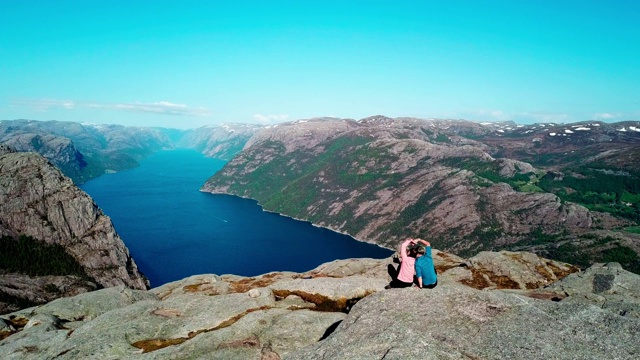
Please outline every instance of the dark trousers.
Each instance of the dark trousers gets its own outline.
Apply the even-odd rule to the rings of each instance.
[[[409,287],[413,285],[413,283],[408,283],[398,280],[397,277],[399,273],[400,268],[400,264],[397,268],[392,265],[393,264],[388,264],[387,270],[392,280],[388,286],[392,288],[404,288]]]
[[[392,280],[390,284],[390,287],[393,288],[405,288],[410,287],[414,284],[411,282],[409,282],[409,283],[401,281],[396,278],[397,279]]]
[[[428,285],[423,285],[422,289],[432,289],[436,287],[438,283],[436,279],[436,282],[432,284]]]

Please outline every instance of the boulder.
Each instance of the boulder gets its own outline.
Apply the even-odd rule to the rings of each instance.
[[[489,288],[508,289],[535,289],[552,283],[566,276],[571,273],[578,272],[579,268],[568,264],[542,258],[532,253],[503,251],[497,252],[489,252],[483,251],[468,260],[467,264],[471,274],[471,278],[461,279],[460,282],[479,289]]]
[[[640,276],[625,270],[617,263],[609,263],[605,264],[595,264],[581,273],[567,277],[549,286],[543,290],[551,291],[568,296],[564,301],[583,304],[593,304],[625,317],[640,318]]]

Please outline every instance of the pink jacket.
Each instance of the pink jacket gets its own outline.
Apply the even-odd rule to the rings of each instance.
[[[398,276],[398,280],[402,281],[406,283],[413,283],[414,279],[415,269],[415,258],[406,255],[407,251],[406,252],[407,247],[411,240],[407,240],[401,244],[401,253],[402,261],[399,272]]]

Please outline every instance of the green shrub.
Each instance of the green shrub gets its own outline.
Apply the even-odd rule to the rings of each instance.
[[[566,243],[556,247],[548,250],[548,257],[552,259],[560,261],[579,266],[585,268],[591,265],[592,261],[588,255],[581,252],[581,249],[574,245],[569,243]]]
[[[37,240],[29,236],[21,235],[17,240],[7,236],[0,238],[0,268],[7,271],[24,274],[32,276],[53,275],[73,275],[89,279],[81,265],[70,255],[65,250],[63,246],[56,244],[48,244]]]
[[[580,204],[592,210],[604,212],[640,222],[640,209],[637,205],[640,198],[640,176],[636,173],[629,173],[625,175],[615,174],[598,169],[585,167],[572,169],[573,174],[568,174],[561,179],[557,179],[551,172],[540,179],[538,186],[545,191],[553,193],[563,200]]]
[[[604,251],[601,253],[600,258],[602,262],[618,262],[624,266],[633,262],[639,257],[634,250],[628,247],[618,245],[618,246]]]
[[[54,294],[58,294],[61,292],[59,288],[54,284],[52,283],[47,283],[49,284],[45,284],[44,289],[46,292]]]
[[[450,143],[452,142],[449,137],[443,134],[438,134],[435,139],[436,142],[446,143]]]
[[[626,231],[631,233],[640,234],[640,226],[634,226],[632,227],[628,227],[624,229]]]

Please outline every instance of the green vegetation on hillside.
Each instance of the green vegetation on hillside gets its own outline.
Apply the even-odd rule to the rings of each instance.
[[[70,255],[66,252],[63,246],[56,244],[48,244],[37,240],[29,236],[21,235],[17,240],[7,236],[3,236],[0,240],[0,268],[6,271],[34,276],[51,275],[73,275],[89,279],[81,265]]]
[[[314,154],[303,151],[295,151],[284,155],[285,149],[281,142],[271,141],[263,143],[259,154],[246,153],[242,154],[247,164],[260,163],[253,171],[247,172],[241,182],[233,180],[232,175],[228,175],[223,171],[218,172],[210,181],[214,182],[229,183],[230,192],[258,200],[265,209],[282,213],[295,217],[302,217],[313,222],[324,220],[318,216],[331,212],[327,203],[317,204],[318,199],[324,196],[338,197],[349,196],[343,189],[353,190],[363,186],[370,189],[383,184],[397,183],[400,179],[399,175],[387,174],[388,166],[371,166],[370,162],[379,160],[381,164],[389,164],[388,159],[382,159],[385,155],[385,151],[369,145],[371,138],[361,137],[340,137],[324,144],[324,151]],[[346,216],[345,220],[353,220],[353,210],[346,207],[339,212],[338,216]],[[354,229],[361,225],[356,221],[350,221],[349,225]],[[308,208],[315,203],[315,214]],[[270,158],[268,162],[257,157]],[[333,186],[329,189],[325,189],[327,183]],[[361,173],[359,169],[367,169]]]
[[[625,228],[625,231],[636,234],[640,234],[640,226],[632,226],[634,227],[629,227]]]
[[[234,176],[225,173],[224,168],[213,176],[209,181],[217,181],[223,183],[229,183],[231,191],[243,196],[249,196],[261,202],[274,193],[281,190],[286,184],[291,176],[298,173],[298,169],[294,167],[288,167],[287,164],[288,159],[279,155],[285,152],[284,145],[280,142],[270,141],[262,144],[262,148],[261,155],[272,154],[277,154],[271,161],[263,164],[262,163],[252,171],[245,174],[246,180],[240,181],[234,181]],[[244,157],[243,162],[250,163],[257,161],[253,155],[245,152],[242,156]]]
[[[482,181],[488,180],[494,183],[506,183],[516,190],[523,192],[548,192],[554,194],[564,201],[568,201],[582,205],[593,211],[607,212],[613,215],[640,222],[640,174],[627,171],[600,169],[585,167],[578,168],[563,176],[549,172],[544,175],[531,173],[523,174],[517,174],[511,177],[500,176],[500,165],[495,162],[489,162],[468,158],[449,158],[441,161],[442,165],[472,171],[482,180],[477,183],[481,186],[486,185]]]
[[[551,259],[568,263],[578,266],[582,268],[586,268],[594,262],[590,256],[582,251],[581,252],[582,248],[575,245],[571,243],[565,243],[555,247],[550,247],[546,252],[545,256]]]
[[[483,161],[479,159],[467,158],[462,158],[448,158],[440,161],[441,164],[449,167],[462,169],[474,172],[479,177],[490,181],[494,183],[506,183],[516,190],[523,192],[536,192],[543,191],[537,185],[537,177],[532,173],[525,173],[527,174],[518,173],[510,177],[507,177],[500,175],[500,164],[496,162]]]
[[[508,250],[515,251],[527,251],[532,247],[537,247],[535,251],[545,257],[579,266],[579,267],[586,268],[595,263],[599,262],[603,263],[614,262],[618,262],[627,270],[635,273],[640,274],[640,256],[632,249],[619,243],[619,240],[611,236],[602,237],[591,233],[579,235],[577,239],[570,239],[570,234],[566,231],[556,234],[545,234],[540,227],[534,230],[527,236],[523,239],[507,247]]]
[[[536,228],[523,239],[514,244],[509,247],[510,249],[514,249],[518,247],[527,246],[533,246],[549,244],[557,243],[564,239],[568,234],[565,229],[562,233],[554,234],[550,234],[546,233],[540,228]]]
[[[479,212],[485,215],[483,221],[477,226],[474,229],[467,237],[468,239],[472,240],[475,245],[461,252],[466,256],[471,256],[480,251],[493,249],[497,240],[505,234],[502,227],[496,219],[493,213],[487,211],[487,199],[480,195],[476,205]]]
[[[544,153],[532,155],[526,152],[519,151],[515,153],[517,154],[519,160],[528,162],[536,167],[543,168],[549,166],[553,166],[563,164],[573,163],[577,163],[581,162],[584,158],[585,154],[581,152],[577,151],[573,152],[551,153]]]
[[[539,186],[544,190],[555,194],[563,200],[580,204],[591,210],[611,213],[613,215],[640,222],[640,174],[582,167],[567,175],[560,178],[551,172],[539,179]]]
[[[640,275],[640,258],[636,252],[632,249],[615,242],[612,247],[593,254],[589,253],[588,250],[570,243],[566,243],[554,248],[548,249],[547,256],[553,259],[569,263],[585,268],[596,262],[608,263],[609,262],[616,262],[621,264],[623,268]]]
[[[373,143],[369,137],[360,136],[356,137],[339,137],[322,144],[323,151],[314,153],[303,150],[286,153],[282,143],[274,141],[264,142],[260,147],[260,153],[243,153],[245,166],[251,166],[254,170],[244,174],[241,182],[221,171],[211,179],[213,184],[218,182],[228,184],[230,193],[251,197],[258,200],[265,209],[304,219],[316,223],[342,224],[342,230],[355,234],[360,231],[374,219],[375,215],[363,213],[356,217],[357,205],[367,201],[375,201],[377,192],[382,189],[399,187],[406,174],[392,171],[391,167],[399,160],[399,156],[384,145]],[[400,220],[381,230],[391,237],[403,234],[411,221],[424,214],[427,207],[433,207],[443,200],[430,199],[435,195],[430,193],[403,213]],[[336,203],[342,203],[339,212],[329,206]],[[416,167],[426,166],[421,161]],[[356,196],[357,201],[346,201]],[[253,168],[253,163],[261,164]],[[270,161],[262,161],[266,157]]]
[[[305,214],[307,206],[318,201],[322,196],[334,196],[347,199],[352,191],[359,191],[362,199],[376,200],[374,195],[379,189],[398,186],[398,182],[402,179],[402,175],[390,173],[388,165],[397,159],[391,157],[386,150],[369,145],[367,138],[337,139],[329,144],[326,152],[319,155],[314,161],[314,166],[305,166],[305,175],[296,180],[295,186],[289,186],[281,193],[268,200],[269,204],[283,208],[290,208],[295,205],[289,203],[292,198],[300,202],[299,214]],[[355,209],[344,203],[343,209],[337,214],[336,221],[346,221],[347,230],[356,232],[362,229],[368,221],[365,216],[354,217]],[[320,220],[323,215],[331,210],[326,207],[319,208],[316,215],[311,214],[310,221]],[[326,184],[331,184],[331,188],[326,189]]]
[[[447,136],[444,134],[438,134],[434,140],[435,142],[448,143],[452,143],[451,139]]]

